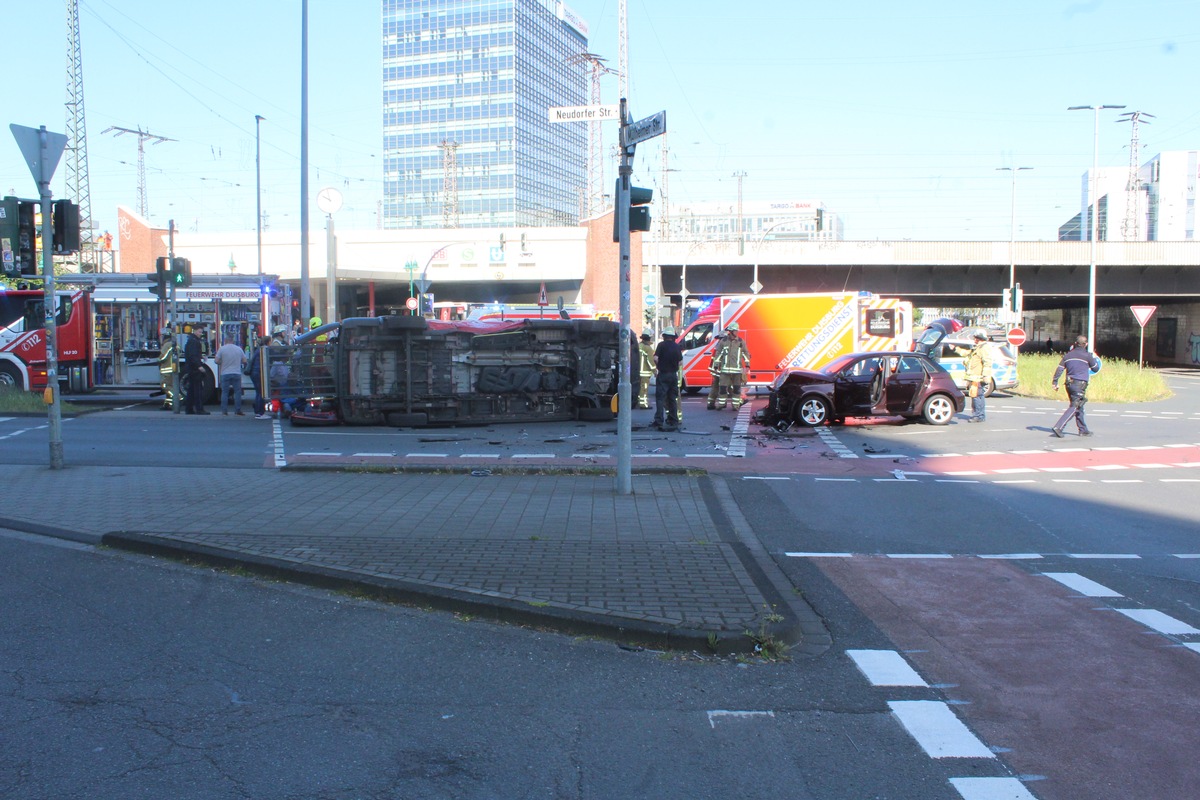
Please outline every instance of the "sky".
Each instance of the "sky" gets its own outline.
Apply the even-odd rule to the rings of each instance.
[[[1200,68],[1200,27],[1195,0],[1009,0],[1005,3],[764,0],[736,3],[707,0],[627,0],[629,109],[635,120],[665,110],[668,134],[638,145],[633,182],[654,188],[661,203],[665,175],[672,205],[737,201],[739,180],[743,202],[817,201],[841,217],[849,240],[1009,240],[1049,240],[1080,209],[1082,177],[1092,166],[1095,114],[1068,106],[1112,104],[1155,116],[1140,127],[1139,165],[1161,151],[1200,149],[1200,109],[1195,90]],[[268,231],[300,229],[301,0],[208,0],[202,4],[153,0],[79,0],[92,218],[98,231],[115,231],[117,205],[137,209],[138,136],[114,129],[143,130],[149,217],[154,225],[208,233],[255,230],[256,142],[261,146],[261,198]],[[337,228],[374,228],[382,195],[381,24],[379,0],[308,0],[309,179],[312,226],[324,227],[315,194],[333,186],[345,196]],[[66,133],[67,33],[65,0],[3,0],[9,74],[0,91],[7,122]],[[567,4],[589,23],[589,50],[619,67],[618,0],[574,0]],[[1131,126],[1105,110],[1099,115],[1099,166],[1129,168]],[[0,193],[35,198],[38,191],[11,134],[0,135]],[[602,103],[619,101],[616,76],[605,76]],[[57,198],[64,190],[65,158],[51,184]],[[616,125],[608,125],[604,142],[615,142]]]

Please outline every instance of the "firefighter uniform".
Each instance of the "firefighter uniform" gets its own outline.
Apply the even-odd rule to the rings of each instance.
[[[650,333],[643,333],[638,348],[639,356],[639,375],[640,379],[637,403],[639,409],[649,409],[648,393],[651,376],[657,373],[654,360],[654,347]]]
[[[739,325],[735,322],[727,327],[726,334],[714,355],[713,360],[720,377],[719,408],[724,409],[730,401],[735,411],[744,403],[742,396],[743,370],[749,366],[750,355],[745,343],[738,335]]]
[[[175,345],[174,339],[169,328],[164,328],[161,333],[160,352],[158,359],[158,366],[160,374],[160,387],[164,397],[162,409],[173,410],[174,390],[176,367],[174,355]]]

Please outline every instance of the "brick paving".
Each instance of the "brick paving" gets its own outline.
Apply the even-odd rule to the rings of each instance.
[[[729,521],[740,517],[726,488],[714,493],[707,477],[679,474],[635,475],[633,495],[617,495],[612,476],[565,474],[496,475],[181,468],[71,467],[55,472],[44,467],[0,465],[10,496],[55,499],[0,511],[0,526],[99,542],[117,547],[239,564],[311,582],[362,586],[404,600],[572,632],[599,633],[654,645],[700,648],[717,641],[724,651],[747,649],[746,630],[767,629],[791,641],[818,629],[807,609],[785,594],[777,567]],[[783,622],[763,622],[768,609],[784,616]]]

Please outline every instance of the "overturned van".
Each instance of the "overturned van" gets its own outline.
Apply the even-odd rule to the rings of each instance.
[[[309,331],[291,346],[268,348],[269,394],[299,424],[387,425],[405,427],[486,424],[508,422],[612,419],[611,402],[615,392],[619,342],[619,324],[606,320],[435,321],[412,315],[349,319]]]

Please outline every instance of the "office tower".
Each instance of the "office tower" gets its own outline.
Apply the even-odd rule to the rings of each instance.
[[[587,72],[579,56],[587,51],[587,24],[558,0],[383,0],[383,129],[385,158],[383,228],[416,228],[525,226],[539,227],[577,224],[587,188],[587,123],[550,123],[550,107],[587,105]]]

